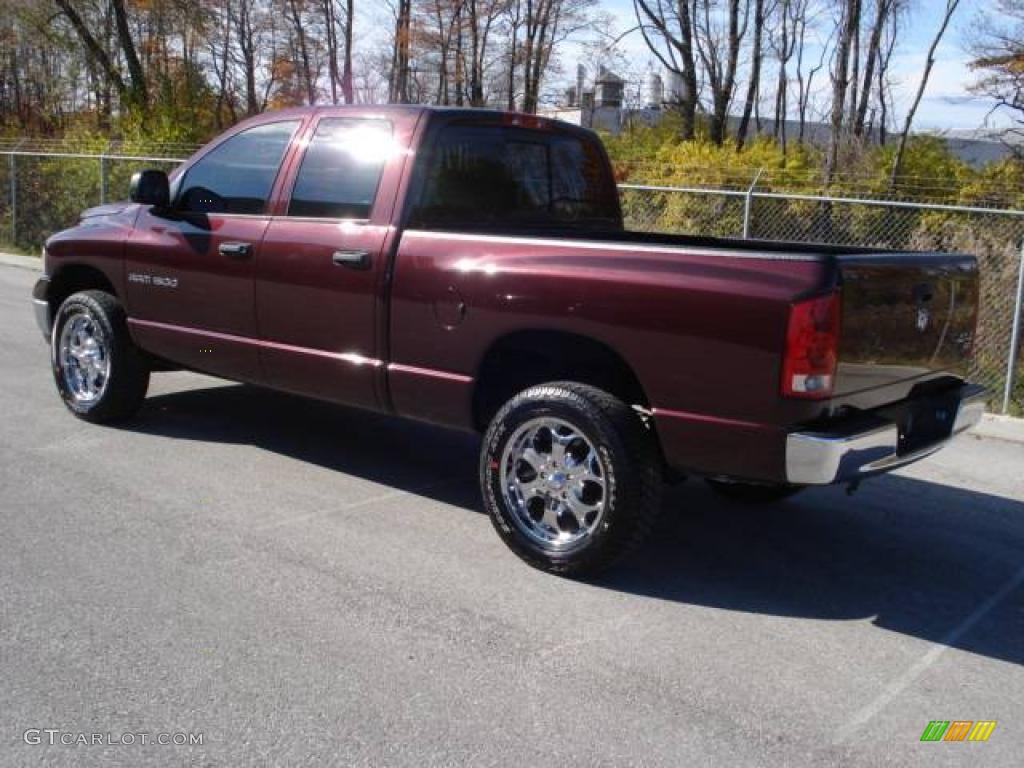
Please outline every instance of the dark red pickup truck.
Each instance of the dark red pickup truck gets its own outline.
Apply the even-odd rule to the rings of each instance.
[[[584,573],[607,565],[642,539],[657,513],[663,475],[700,474],[722,493],[749,500],[775,500],[809,485],[856,481],[925,456],[980,419],[984,392],[964,380],[975,334],[978,276],[974,257],[625,232],[613,174],[600,141],[589,131],[526,115],[414,107],[328,108],[276,112],[245,122],[214,141],[170,176],[151,170],[134,177],[130,201],[86,211],[78,225],[53,236],[46,245],[45,274],[34,290],[37,317],[51,345],[54,377],[63,402],[78,416],[94,423],[129,417],[143,402],[151,370],[182,367],[344,404],[484,433],[480,476],[485,503],[502,538],[530,564],[561,573]]]

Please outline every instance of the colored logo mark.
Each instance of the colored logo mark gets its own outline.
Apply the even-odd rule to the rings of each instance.
[[[919,741],[927,741],[931,742],[938,741],[977,741],[981,742],[988,741],[998,721],[929,721]]]

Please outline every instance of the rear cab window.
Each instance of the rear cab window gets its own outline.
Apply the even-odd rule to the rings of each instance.
[[[622,224],[616,189],[606,159],[595,142],[571,132],[555,130],[530,130],[512,126],[453,123],[442,127],[425,154],[420,171],[419,197],[410,217],[410,227],[422,229],[517,231],[534,229],[573,228],[621,230]]]

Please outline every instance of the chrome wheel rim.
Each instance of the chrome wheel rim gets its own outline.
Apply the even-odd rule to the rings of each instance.
[[[58,346],[58,366],[63,383],[68,394],[78,404],[89,404],[101,398],[108,384],[110,366],[108,345],[104,333],[92,315],[84,310],[73,313],[63,325]]]
[[[517,527],[532,541],[544,549],[562,551],[574,549],[584,544],[600,524],[605,512],[607,496],[607,472],[597,448],[577,427],[566,421],[554,418],[539,418],[527,422],[518,428],[505,445],[500,466],[500,482],[505,503]]]

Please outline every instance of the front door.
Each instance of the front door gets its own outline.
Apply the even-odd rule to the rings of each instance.
[[[126,246],[127,303],[132,333],[142,348],[181,365],[234,379],[255,381],[260,379],[255,320],[255,265],[270,218],[267,208],[285,153],[301,121],[291,120],[260,125],[232,134],[199,157],[175,179],[172,207],[166,211],[143,209]]]
[[[312,128],[305,152],[295,173],[286,207],[269,224],[258,261],[256,299],[263,369],[270,386],[310,396],[364,408],[380,407],[376,389],[383,354],[377,328],[379,296],[386,267],[384,255],[394,194],[393,181],[400,173],[404,155],[398,151],[391,123],[383,119],[333,116],[328,113]]]

